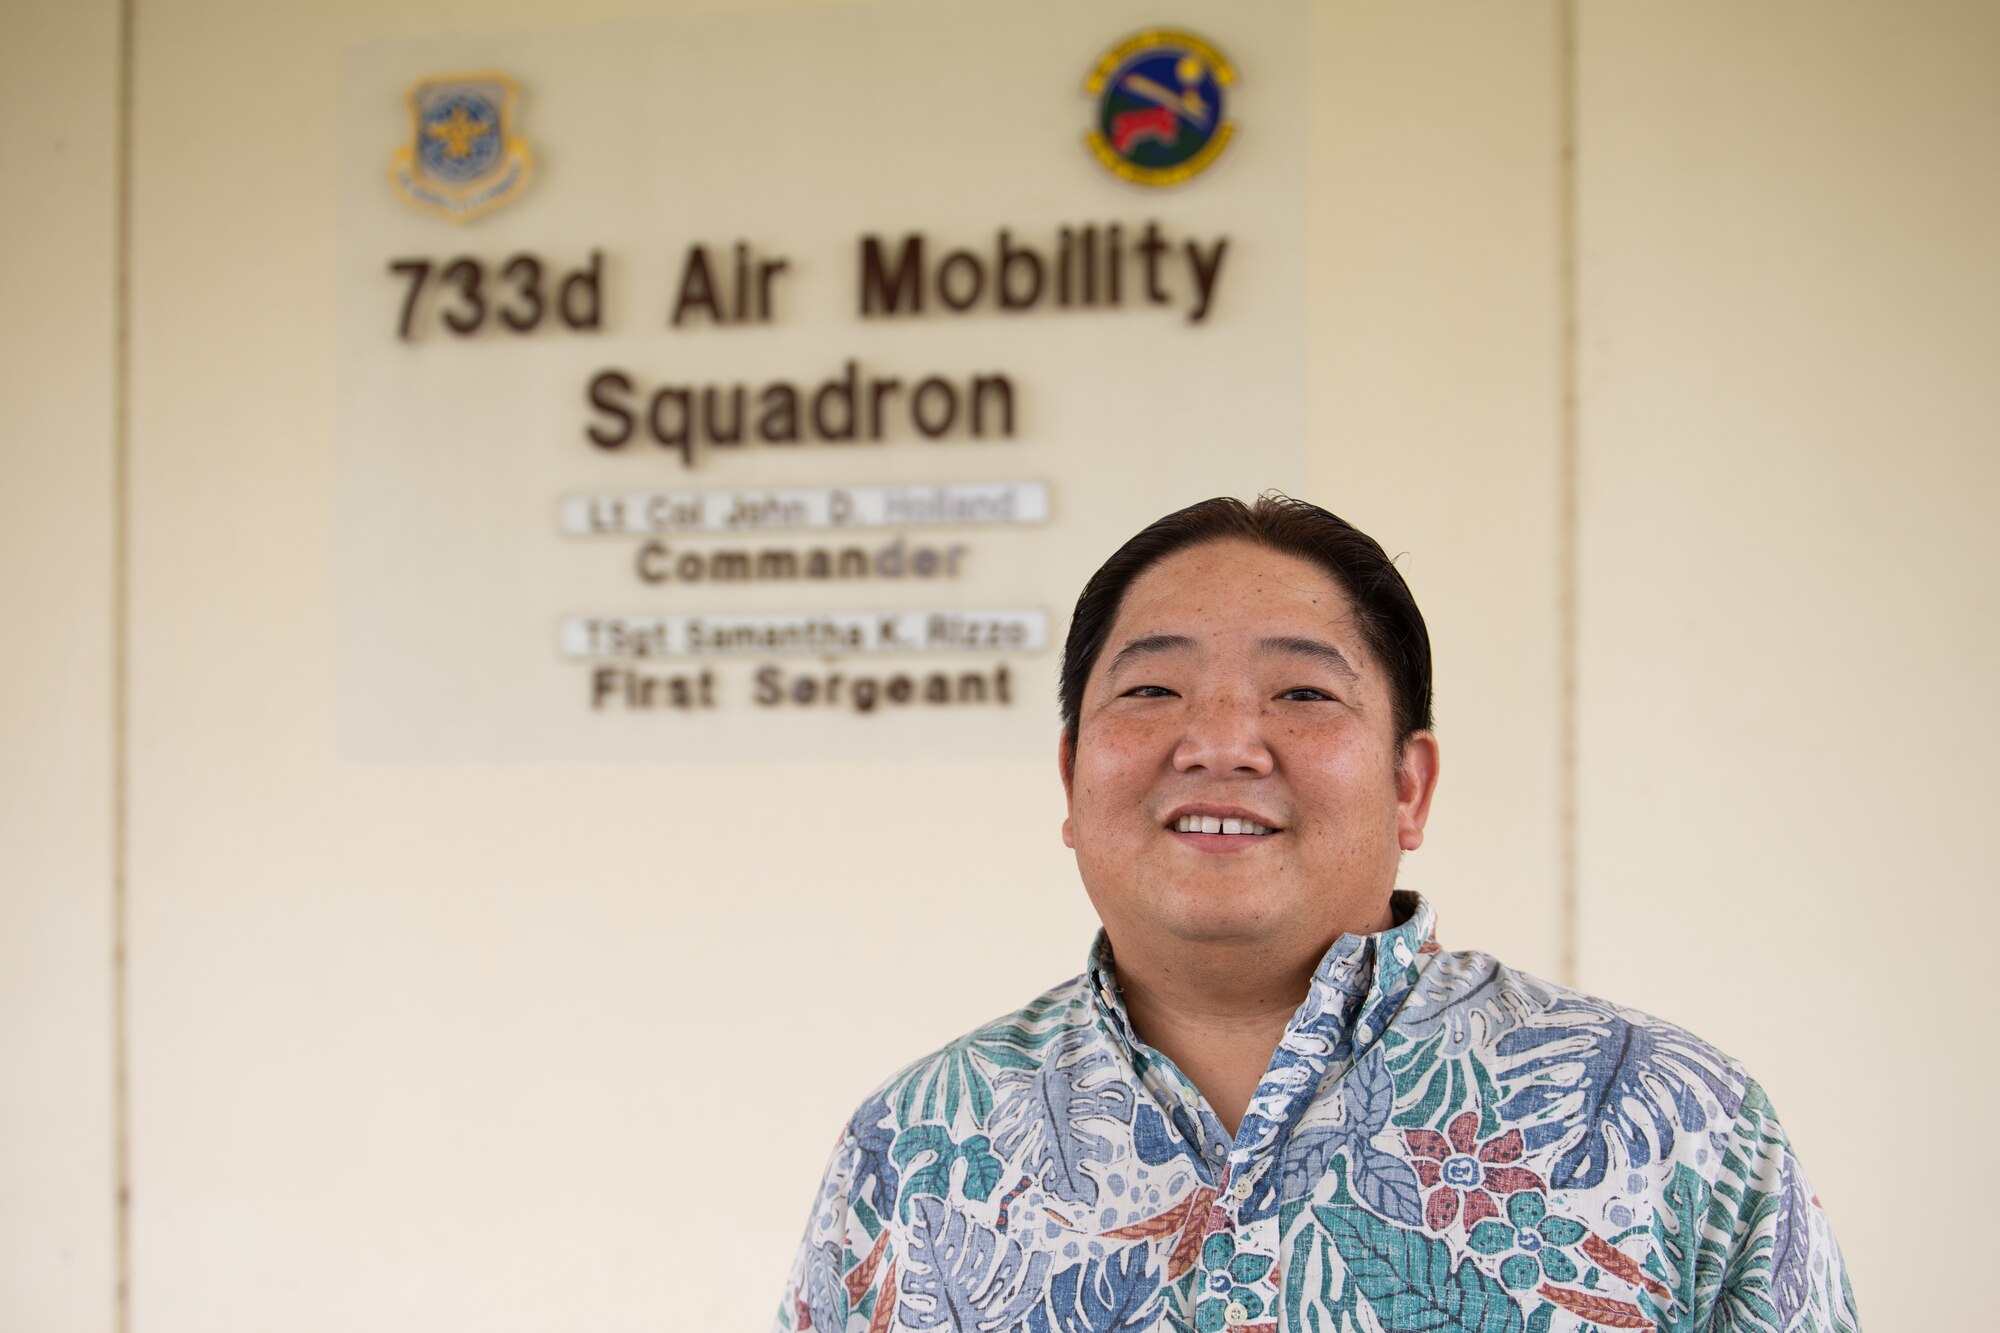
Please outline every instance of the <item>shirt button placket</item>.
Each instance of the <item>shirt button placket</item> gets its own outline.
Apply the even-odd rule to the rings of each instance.
[[[1277,1323],[1281,1317],[1277,1308],[1279,1279],[1279,1220],[1276,1213],[1253,1222],[1244,1222],[1242,1215],[1256,1187],[1255,1173],[1245,1169],[1243,1175],[1232,1182],[1230,1192],[1237,1221],[1236,1229],[1239,1252],[1248,1252],[1270,1258],[1271,1264],[1252,1286],[1264,1310],[1257,1318],[1256,1323]],[[1244,1308],[1246,1317],[1242,1319],[1229,1318],[1229,1310],[1225,1311],[1226,1323],[1233,1327],[1240,1323],[1248,1323],[1247,1308],[1232,1303],[1232,1308]]]

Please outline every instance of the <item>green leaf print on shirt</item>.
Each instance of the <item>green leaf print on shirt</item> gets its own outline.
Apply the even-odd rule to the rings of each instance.
[[[954,1162],[964,1161],[963,1196],[971,1200],[985,1201],[998,1184],[1002,1169],[999,1160],[992,1154],[990,1142],[984,1135],[973,1135],[961,1145],[955,1143],[941,1126],[919,1125],[897,1138],[891,1151],[903,1174],[899,1212],[907,1222],[913,1199],[926,1195],[948,1200],[951,1194],[951,1175]]]
[[[1317,1207],[1313,1210],[1383,1325],[1403,1333],[1524,1333],[1523,1313],[1503,1285],[1467,1259],[1452,1269],[1450,1248],[1442,1241],[1416,1231],[1398,1227],[1359,1207]]]

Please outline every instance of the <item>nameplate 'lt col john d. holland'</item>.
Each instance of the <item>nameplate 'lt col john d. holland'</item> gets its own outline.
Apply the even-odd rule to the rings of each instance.
[[[410,140],[396,150],[389,175],[399,196],[418,210],[462,224],[513,201],[526,187],[532,176],[533,158],[524,140],[514,134],[518,86],[502,73],[435,76],[415,83],[405,96],[411,119]]]

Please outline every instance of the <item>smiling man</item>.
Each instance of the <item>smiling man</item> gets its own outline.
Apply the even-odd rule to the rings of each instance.
[[[1859,1328],[1836,1242],[1762,1090],[1737,1063],[1673,1025],[1517,972],[1480,953],[1439,951],[1429,903],[1394,888],[1401,855],[1420,847],[1438,774],[1428,633],[1405,584],[1376,542],[1315,505],[1214,499],[1163,518],[1127,542],[1087,584],[1074,613],[1062,664],[1064,836],[1103,925],[1084,974],[897,1074],[848,1122],[818,1195],[776,1325],[782,1330],[1084,1333],[1342,1330],[1830,1330]]]

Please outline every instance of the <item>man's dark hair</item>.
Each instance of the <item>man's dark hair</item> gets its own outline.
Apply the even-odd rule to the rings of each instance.
[[[1314,504],[1269,492],[1249,506],[1232,497],[1218,497],[1195,504],[1155,521],[1121,546],[1088,581],[1076,604],[1066,640],[1059,683],[1060,710],[1073,764],[1085,685],[1132,583],[1155,564],[1181,550],[1221,540],[1243,540],[1306,560],[1323,570],[1349,598],[1364,644],[1389,675],[1398,749],[1412,732],[1432,728],[1432,655],[1426,624],[1406,584],[1380,544],[1344,520]]]

